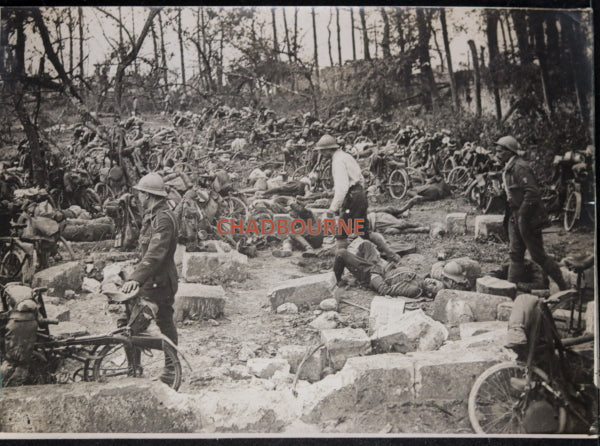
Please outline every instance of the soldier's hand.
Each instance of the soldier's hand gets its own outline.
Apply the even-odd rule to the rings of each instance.
[[[130,281],[125,282],[122,287],[121,290],[123,293],[128,294],[135,291],[139,288],[139,284],[138,282],[134,280],[130,280]]]

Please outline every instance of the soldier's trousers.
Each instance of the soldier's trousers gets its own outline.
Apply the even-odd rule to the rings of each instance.
[[[543,244],[542,231],[542,227],[531,227],[531,223],[519,218],[516,212],[510,216],[508,223],[509,249],[510,262],[508,274],[508,281],[515,283],[528,280],[523,277],[525,251],[528,250],[533,261],[540,265],[544,272],[555,281],[561,290],[567,289],[567,287],[558,264],[546,254]]]
[[[144,289],[143,292],[146,297],[157,305],[158,309],[155,321],[161,332],[163,334],[171,340],[174,344],[178,344],[178,337],[176,328],[173,317],[174,313],[173,304],[174,306],[174,296],[170,288],[162,287],[149,290]]]

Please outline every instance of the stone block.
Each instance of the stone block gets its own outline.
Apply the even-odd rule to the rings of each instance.
[[[597,319],[597,307],[595,301],[587,302],[587,306],[584,319],[585,321],[585,331],[588,333],[594,333],[594,330]]]
[[[448,233],[453,234],[462,235],[466,233],[467,229],[466,221],[467,217],[467,214],[462,212],[458,212],[456,213],[450,213],[446,215],[446,229]]]
[[[175,296],[174,311],[174,319],[179,322],[187,318],[193,317],[197,319],[214,319],[223,316],[225,305],[227,300],[224,289],[220,286],[212,286],[194,283],[180,283],[178,285],[178,290]]]
[[[466,291],[447,289],[443,289],[438,292],[433,303],[433,319],[443,323],[454,324],[459,323],[455,315],[449,314],[448,311],[456,301],[463,301],[469,306],[474,321],[491,321],[496,320],[498,304],[513,301],[509,298],[504,296],[497,296],[488,294]]]
[[[490,351],[502,351],[506,338],[506,333],[507,331],[506,326],[503,328],[498,330],[486,332],[456,341],[451,341],[444,344],[439,350],[440,352],[449,350],[460,351],[467,349],[480,349],[484,348]]]
[[[264,379],[268,379],[272,377],[276,371],[282,371],[289,374],[290,366],[287,360],[280,358],[252,358],[247,361],[247,365],[249,372],[258,377]]]
[[[84,277],[82,283],[81,287],[82,291],[88,293],[99,294],[101,291],[102,284],[98,281],[92,278],[86,277]]]
[[[374,350],[378,352],[396,352],[405,353],[411,351],[424,351],[437,350],[448,337],[448,330],[439,322],[435,321],[428,316],[420,309],[404,313],[397,321],[389,323],[376,329],[371,338]]]
[[[480,335],[484,333],[492,332],[497,331],[502,331],[506,332],[507,328],[507,322],[503,321],[485,321],[483,322],[473,322],[460,324],[459,328],[460,332],[460,336],[463,340],[471,337]]]
[[[502,321],[508,321],[514,305],[514,302],[503,302],[505,303],[500,303],[497,308],[497,320]]]
[[[232,281],[240,282],[244,280],[248,277],[248,257],[236,251],[232,251],[228,253],[214,252],[187,252],[183,253],[182,269],[182,274],[187,282],[210,284],[217,284]]]
[[[381,296],[375,296],[371,302],[369,320],[369,333],[372,334],[378,329],[390,324],[394,324],[398,322],[404,313],[405,304],[405,300],[401,299],[388,298]]]
[[[33,278],[32,287],[47,287],[49,290],[49,294],[53,294],[57,296],[62,297],[67,289],[75,290],[79,290],[81,287],[84,269],[82,264],[76,261],[72,261],[47,268],[36,273]]]
[[[306,304],[317,304],[325,299],[333,297],[332,290],[336,282],[333,273],[326,273],[289,280],[284,282],[269,291],[268,296],[274,311],[280,305],[286,302],[292,302],[299,306]]]
[[[371,341],[365,332],[361,329],[345,328],[339,329],[329,329],[321,331],[321,342],[326,346],[328,362],[330,367],[335,370],[341,370],[347,359],[356,356],[363,356],[371,353]]]
[[[467,401],[472,386],[477,377],[486,369],[502,360],[498,352],[482,349],[463,350],[458,355],[456,351],[436,352],[414,352],[406,355],[413,360],[415,373],[414,377],[415,397],[416,401],[435,400],[456,400]]]
[[[484,239],[490,236],[496,236],[503,240],[507,240],[507,235],[503,225],[504,219],[504,215],[480,215],[475,218],[475,239],[481,238]]]
[[[320,348],[312,355],[305,360],[299,375],[299,379],[307,380],[311,382],[320,381],[322,372],[326,365],[326,352],[325,348]],[[296,374],[299,366],[306,354],[314,348],[312,346],[292,345],[279,347],[278,356],[288,361],[290,368],[290,373]]]
[[[447,320],[452,322],[452,324],[457,323],[461,324],[474,321],[474,316],[471,308],[469,304],[465,301],[461,300],[457,300],[451,299],[446,306],[446,312]]]
[[[50,326],[50,334],[54,337],[58,339],[65,339],[78,336],[83,336],[89,334],[88,329],[80,324],[74,322],[66,321],[67,322],[62,322],[57,325]]]
[[[337,300],[334,298],[329,298],[320,302],[319,307],[321,310],[326,311],[336,311],[338,307]]]
[[[70,321],[70,312],[69,308],[63,305],[56,305],[45,303],[46,314],[49,319],[54,319],[60,322],[65,322]]]
[[[516,284],[508,281],[489,276],[485,276],[477,279],[476,282],[476,291],[480,293],[484,293],[502,296],[506,296],[515,299],[517,291]]]

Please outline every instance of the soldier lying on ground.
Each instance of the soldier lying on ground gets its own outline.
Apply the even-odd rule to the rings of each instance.
[[[436,175],[428,180],[426,184],[414,188],[414,189],[407,192],[407,196],[413,197],[400,207],[390,206],[382,206],[374,208],[377,212],[386,212],[394,216],[398,217],[416,204],[428,201],[436,201],[450,196],[451,192],[450,186],[441,177]]]
[[[397,266],[382,259],[375,245],[368,241],[363,241],[359,247],[355,255],[347,249],[338,249],[336,253],[333,268],[338,287],[346,267],[360,283],[373,289],[382,295],[399,296],[410,298],[427,297],[433,297],[440,289],[437,281],[419,276],[408,267]]]
[[[367,216],[371,230],[381,232],[385,234],[389,233],[392,234],[396,234],[402,232],[429,232],[429,227],[421,227],[416,224],[407,221],[403,219],[400,219],[389,213],[385,212],[370,212]]]
[[[324,236],[322,232],[315,234],[310,234],[308,231],[307,225],[305,225],[305,230],[302,235],[290,234],[284,241],[281,249],[273,251],[273,255],[277,257],[288,257],[292,255],[293,248],[296,248],[306,252],[314,252],[314,250],[322,247]],[[297,202],[292,202],[290,205],[290,216],[294,219],[298,219],[303,220],[306,224],[310,219],[316,226],[317,220],[312,211],[309,210]]]

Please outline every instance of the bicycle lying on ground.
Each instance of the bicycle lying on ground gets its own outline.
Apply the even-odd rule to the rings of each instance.
[[[145,332],[154,316],[152,304],[142,299],[136,292],[128,295],[119,292],[105,293],[113,302],[125,304],[127,320],[126,324],[104,335],[86,336],[72,336],[62,339],[52,335],[48,325],[59,324],[58,320],[48,319],[42,295],[46,288],[36,288],[31,291],[31,298],[37,305],[35,315],[38,324],[37,337],[34,347],[33,357],[28,368],[28,378],[23,384],[38,384],[55,383],[68,361],[79,363],[79,367],[69,375],[69,381],[105,381],[129,377],[141,377],[160,380],[177,391],[182,381],[182,370],[177,348],[170,340],[161,334],[153,335]],[[21,294],[25,285],[14,283],[1,287],[0,338],[4,339],[7,325],[11,317],[10,286],[19,286]],[[10,385],[10,377],[4,377],[3,384]],[[4,350],[4,341],[0,347]]]

